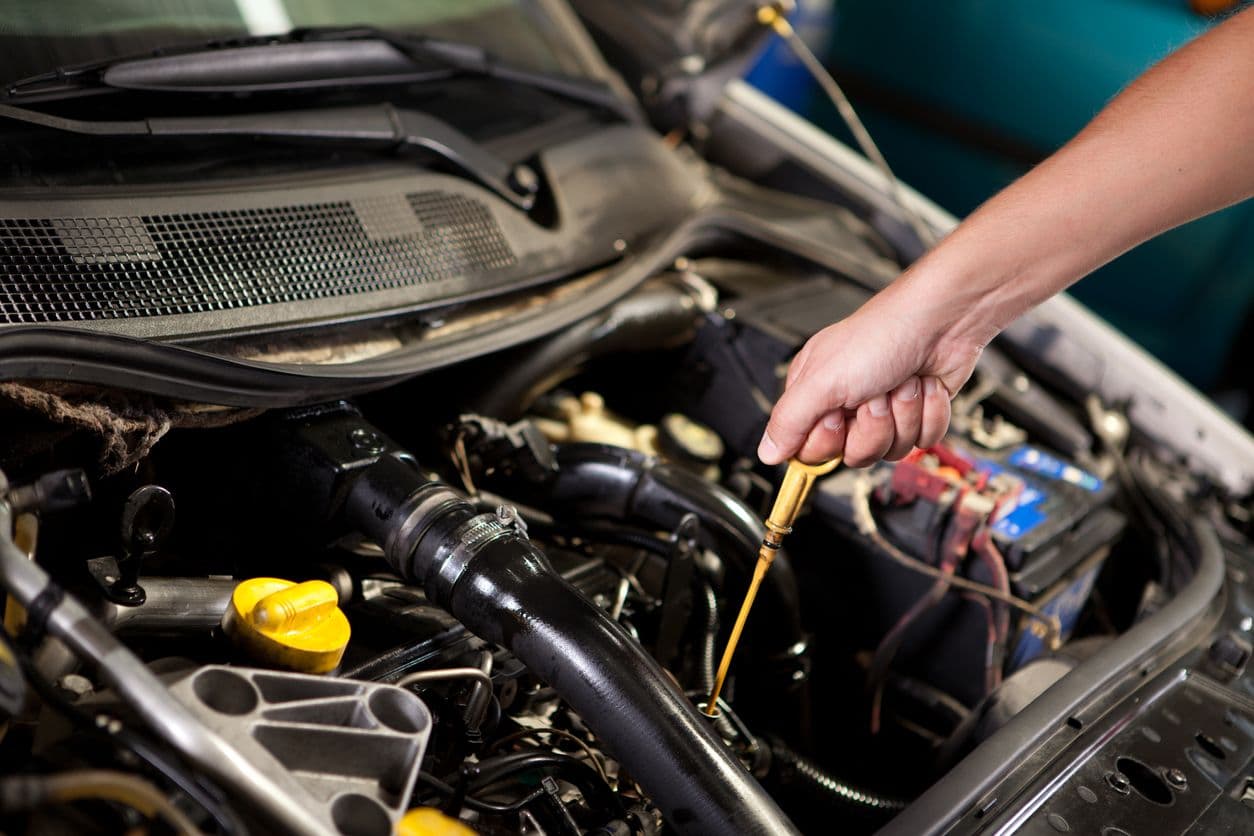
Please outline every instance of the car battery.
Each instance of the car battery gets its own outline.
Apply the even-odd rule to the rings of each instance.
[[[870,501],[879,530],[893,545],[931,566],[940,563],[940,545],[952,514],[954,490],[976,492],[991,499],[987,533],[1003,559],[1011,592],[1058,619],[1063,640],[1071,634],[1111,545],[1119,538],[1125,524],[1123,516],[1109,506],[1114,488],[1081,468],[1037,446],[1024,444],[997,453],[974,449],[950,438],[941,447],[915,452],[901,463],[880,463],[868,474],[840,471],[817,486],[814,513],[851,535],[855,527],[853,505],[855,481],[867,477],[876,486]],[[991,642],[989,625],[995,608],[1006,606],[970,592],[950,588],[942,600],[911,622],[894,658],[893,669],[920,678],[971,706],[986,694],[990,666],[1008,674],[1047,651],[1047,629],[1039,620],[1012,609],[1006,643]],[[865,642],[873,647],[932,586],[935,580],[890,560],[862,537],[850,536],[860,551],[857,575],[864,589],[867,610]],[[970,553],[958,564],[957,573],[988,586],[996,581],[987,564]]]

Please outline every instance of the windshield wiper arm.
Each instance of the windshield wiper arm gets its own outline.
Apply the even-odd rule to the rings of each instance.
[[[519,68],[497,59],[492,53],[475,45],[366,27],[295,29],[285,35],[216,42],[195,46],[162,48],[149,55],[124,57],[53,70],[3,85],[8,99],[65,95],[90,89],[108,88],[157,92],[214,93],[269,92],[367,84],[424,82],[460,76],[479,76],[533,88],[571,100],[601,108],[633,121],[637,117],[630,105],[604,84],[586,79]]]
[[[207,138],[222,136],[244,136],[416,148],[435,154],[524,212],[532,207],[538,183],[530,168],[510,165],[444,121],[430,115],[386,104],[215,116],[161,117],[122,121],[96,121],[72,119],[0,103],[0,117],[71,133],[109,137],[134,136]]]

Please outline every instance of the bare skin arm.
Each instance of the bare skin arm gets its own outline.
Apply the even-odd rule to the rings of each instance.
[[[784,392],[773,411],[758,454],[769,465],[795,455],[819,462],[842,452],[854,467],[903,456],[913,447],[937,443],[949,425],[949,399],[967,381],[984,346],[1016,317],[1134,246],[1166,230],[1254,195],[1254,12],[1234,16],[1152,68],[1117,97],[1071,142],[974,212],[945,239],[852,316],[814,335],[792,362]]]

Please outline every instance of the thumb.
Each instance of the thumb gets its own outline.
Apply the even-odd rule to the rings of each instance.
[[[834,408],[819,386],[815,385],[812,378],[802,377],[787,388],[773,409],[766,429],[758,449],[758,456],[763,463],[769,465],[779,464],[797,453],[814,427],[825,414]]]

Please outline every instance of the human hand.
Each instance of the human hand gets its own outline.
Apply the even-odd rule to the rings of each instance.
[[[849,466],[867,466],[881,459],[898,460],[915,447],[928,447],[940,441],[950,424],[950,399],[971,375],[983,345],[954,335],[951,319],[914,304],[912,294],[884,292],[848,318],[823,329],[808,341],[789,367],[784,393],[774,408],[758,452],[764,464],[777,464],[795,455],[807,462],[819,462],[841,454]]]

